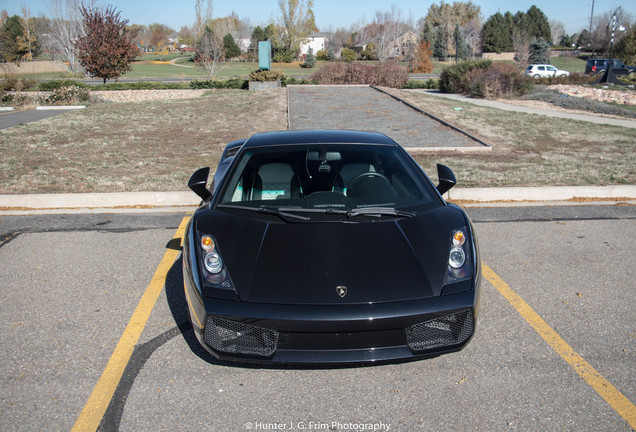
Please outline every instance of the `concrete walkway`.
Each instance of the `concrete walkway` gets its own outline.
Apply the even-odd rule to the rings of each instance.
[[[572,120],[583,121],[592,123],[610,125],[631,128],[636,128],[636,120],[613,118],[582,114],[573,113],[514,105],[490,100],[472,98],[456,94],[449,94],[441,93],[437,90],[418,90],[411,91],[425,93],[429,95],[458,101],[501,110],[519,112]]]
[[[7,215],[78,213],[166,212],[175,212],[194,211],[201,201],[192,191],[179,191],[177,192],[128,192],[106,193],[44,194],[9,195],[0,195],[0,216]],[[511,187],[489,188],[454,188],[445,196],[452,201],[463,201],[463,207],[477,207],[562,205],[601,204],[614,205],[620,203],[636,206],[636,185],[618,185],[614,186]]]

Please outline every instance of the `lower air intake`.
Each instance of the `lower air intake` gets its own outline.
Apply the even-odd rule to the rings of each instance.
[[[473,333],[474,321],[472,311],[468,309],[450,315],[414,325],[407,328],[407,342],[409,347],[414,351],[420,351],[461,344],[470,338]]]
[[[215,350],[228,353],[264,356],[271,356],[275,351],[277,347],[278,337],[278,332],[268,329],[253,326],[233,321],[212,317],[208,317],[205,329],[204,339],[206,343]]]

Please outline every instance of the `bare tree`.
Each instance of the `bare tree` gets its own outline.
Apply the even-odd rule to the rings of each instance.
[[[224,58],[224,52],[223,37],[218,34],[211,26],[206,26],[196,45],[197,52],[194,58],[196,65],[204,71],[211,77],[215,76],[218,72],[220,68],[220,63]]]
[[[27,61],[31,61],[33,58],[33,53],[38,47],[38,43],[37,38],[34,31],[34,21],[31,15],[30,9],[23,5],[21,8],[23,23],[23,34],[21,38],[20,37],[20,42],[25,45],[25,47],[28,52],[26,56]]]
[[[394,44],[396,39],[408,29],[407,25],[403,21],[400,9],[394,4],[389,12],[376,11],[375,19],[371,25],[370,31],[374,33],[374,41],[376,45],[378,60],[382,62],[396,54]]]
[[[462,29],[472,21],[475,20],[479,21],[480,7],[470,1],[466,2],[456,1],[451,4],[443,1],[439,4],[432,4],[429,8],[426,17],[422,18],[418,21],[418,25],[421,29],[426,21],[433,28],[444,31],[441,33],[446,35],[446,46],[450,47],[454,46],[453,35],[455,26],[459,24]],[[469,40],[468,34],[466,33],[467,40]],[[470,39],[475,39],[472,34]]]
[[[530,36],[527,32],[522,29],[514,28],[512,36],[513,44],[513,48],[515,52],[515,61],[520,64],[524,66],[528,64],[530,53],[530,44],[534,38]]]
[[[212,19],[213,4],[211,0],[196,0],[195,5],[195,21],[192,28],[194,35],[195,40],[198,41],[202,37],[206,27]]]
[[[280,35],[282,44],[281,49],[293,57],[296,57],[300,51],[300,46],[304,39],[310,35],[312,30],[315,25],[314,16],[312,9],[313,5],[313,0],[279,0],[278,2],[281,13],[281,28],[284,32]]]
[[[559,42],[565,34],[565,30],[564,25],[562,22],[554,20],[550,20],[549,23],[551,32],[552,40],[555,45],[559,43]]]
[[[57,55],[68,61],[68,66],[71,72],[76,72],[81,70],[76,54],[75,47],[75,41],[84,34],[80,9],[82,2],[81,0],[50,0],[49,7],[49,11],[51,15],[51,29],[44,41],[53,56]],[[89,7],[93,7],[94,1],[89,1]]]

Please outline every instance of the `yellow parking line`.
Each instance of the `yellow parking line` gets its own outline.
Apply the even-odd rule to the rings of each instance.
[[[577,353],[515,292],[488,266],[482,261],[482,274],[506,299],[535,330],[596,392],[624,419],[628,422],[632,429],[636,429],[636,406],[599,373]]]
[[[161,291],[164,287],[167,274],[177,257],[180,250],[168,249],[165,253],[157,269],[132,316],[117,345],[106,367],[74,425],[71,431],[96,431],[108,407],[133,352],[135,346],[144,328]],[[186,225],[190,218],[184,217],[174,235],[173,240],[178,238],[183,239]]]

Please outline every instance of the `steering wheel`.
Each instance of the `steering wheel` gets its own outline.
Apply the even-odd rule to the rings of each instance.
[[[387,189],[393,189],[391,184],[388,178],[382,174],[377,172],[364,172],[354,177],[349,183],[347,187],[347,196],[352,196],[356,195],[349,192],[353,190],[358,186],[366,181],[370,181],[377,184],[379,190],[383,191]]]

